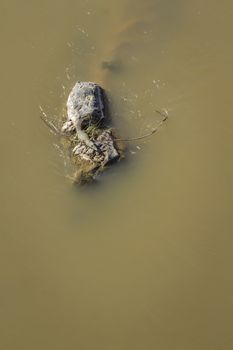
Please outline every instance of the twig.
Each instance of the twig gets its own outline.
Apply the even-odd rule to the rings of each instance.
[[[49,121],[46,114],[43,110],[41,106],[39,106],[40,109],[42,113],[40,116],[42,120],[45,124],[45,125],[49,127],[52,132],[56,135],[60,135],[60,131],[58,129],[52,122],[53,121]]]
[[[161,111],[156,110],[156,112],[163,116],[163,120],[161,120],[157,127],[152,129],[152,131],[148,133],[141,136],[131,138],[123,139],[119,138],[115,140],[117,141],[120,141],[129,142],[144,139],[153,135],[158,132],[158,131],[166,120],[168,119],[168,115],[166,113],[162,113]]]

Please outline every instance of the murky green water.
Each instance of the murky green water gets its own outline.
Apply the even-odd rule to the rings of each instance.
[[[232,26],[233,9],[231,1],[199,1],[169,0],[120,1],[116,2],[87,0],[13,1],[1,0],[0,8],[1,66],[1,185],[0,306],[0,350],[51,350],[56,349],[105,350],[231,350],[233,346],[233,241],[232,237],[233,175],[232,60]],[[56,147],[57,141],[48,131],[40,120],[40,105],[48,116],[56,119],[63,115],[66,99],[70,89],[76,80],[96,80],[107,90],[111,100],[113,118],[122,135],[136,136],[150,130],[160,118],[155,112],[157,108],[168,110],[169,121],[155,137],[130,145],[128,160],[105,174],[96,186],[81,190],[73,187],[65,176],[69,170]],[[117,69],[111,72],[101,69],[101,61],[115,61]]]

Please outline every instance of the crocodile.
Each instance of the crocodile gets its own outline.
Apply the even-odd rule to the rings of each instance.
[[[71,162],[75,165],[76,170],[72,180],[76,183],[84,183],[92,181],[105,169],[107,165],[116,161],[124,157],[125,145],[121,141],[113,128],[109,124],[109,116],[106,95],[104,89],[108,89],[116,80],[116,76],[119,78],[126,67],[130,65],[133,53],[143,50],[143,46],[145,41],[145,33],[150,27],[151,23],[154,19],[147,2],[147,6],[143,3],[143,10],[138,8],[137,12],[130,10],[131,15],[121,21],[122,25],[119,25],[115,32],[110,33],[109,38],[109,42],[115,42],[111,49],[105,49],[102,53],[103,60],[96,65],[96,58],[90,69],[90,74],[96,82],[77,82],[72,89],[68,97],[67,104],[67,118],[64,122],[59,132],[63,137],[63,143],[70,153]],[[146,136],[151,135],[157,131],[156,128]],[[134,138],[128,141],[143,138],[144,137]],[[167,118],[163,116],[163,122]],[[113,36],[116,40],[111,40]]]

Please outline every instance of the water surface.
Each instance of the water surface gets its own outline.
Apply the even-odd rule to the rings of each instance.
[[[233,346],[233,279],[232,275],[233,255],[232,235],[233,175],[232,152],[233,147],[232,90],[232,21],[233,11],[232,2],[168,0],[122,1],[115,2],[87,0],[14,1],[1,0],[0,8],[1,66],[1,185],[0,306],[0,350],[47,350],[81,349],[160,350],[231,350]],[[140,135],[155,126],[160,117],[155,109],[168,110],[169,121],[154,138],[130,144],[128,160],[108,171],[95,186],[81,190],[72,186],[66,176],[69,170],[56,146],[59,141],[47,131],[40,119],[40,105],[47,115],[58,121],[64,115],[66,98],[76,80],[94,80],[102,84],[110,98],[113,119],[123,136]],[[102,61],[115,62],[115,70],[101,69]]]

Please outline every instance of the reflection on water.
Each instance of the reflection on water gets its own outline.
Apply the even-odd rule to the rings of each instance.
[[[231,85],[233,51],[232,46],[232,20],[233,10],[231,1],[153,1],[119,1],[113,4],[104,0],[76,2],[70,0],[30,2],[26,0],[16,3],[3,0],[0,6],[1,48],[1,197],[0,294],[0,349],[48,350],[55,349],[129,349],[230,350],[233,346],[232,328],[233,324],[232,232],[233,176],[232,153],[233,133]],[[72,186],[66,178],[67,167],[55,146],[59,143],[40,122],[40,107],[55,120],[61,119],[69,90],[77,79],[99,81],[107,91],[110,99],[113,118],[122,135],[135,136],[149,130],[159,119],[155,109],[166,109],[169,113],[168,123],[155,137],[129,145],[129,159],[108,171],[94,187],[78,189]]]

